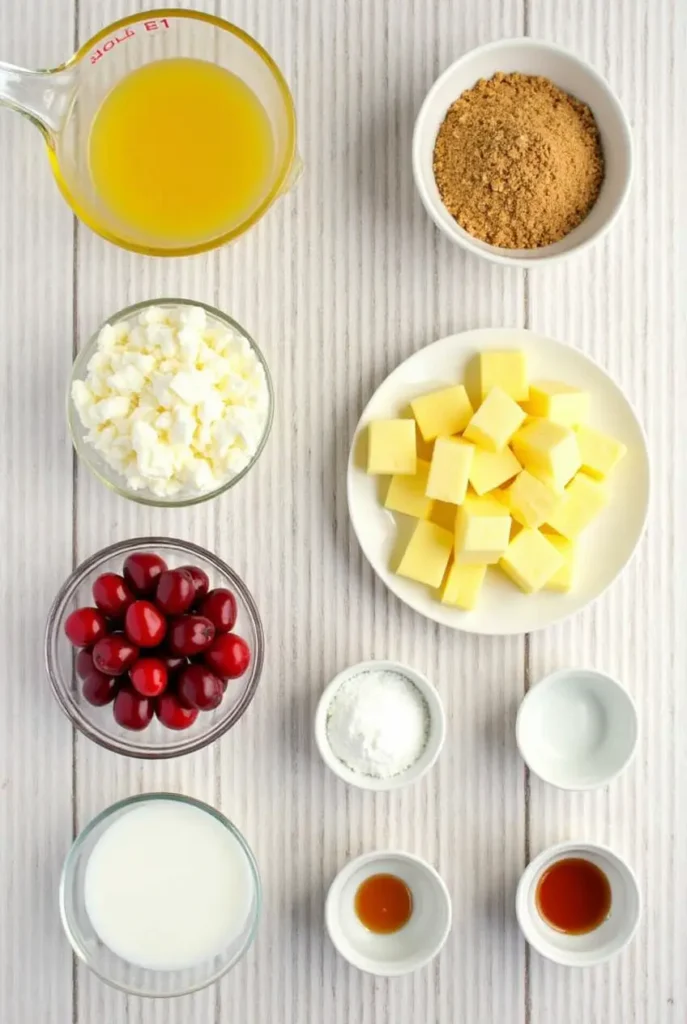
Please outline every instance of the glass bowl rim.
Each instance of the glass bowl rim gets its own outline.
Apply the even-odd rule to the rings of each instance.
[[[235,570],[213,553],[192,542],[170,537],[141,537],[117,542],[97,551],[74,568],[62,585],[52,603],[47,619],[44,637],[44,661],[53,694],[62,710],[75,728],[93,742],[115,754],[147,760],[160,760],[185,755],[202,749],[219,739],[240,720],[255,696],[263,670],[265,638],[259,611],[251,592]],[[112,557],[152,548],[181,549],[187,555],[196,555],[210,562],[217,571],[225,576],[236,589],[245,607],[256,637],[255,648],[253,652],[253,673],[251,681],[240,699],[226,716],[206,733],[184,742],[182,732],[179,742],[166,748],[145,747],[136,749],[111,738],[95,729],[67,695],[67,687],[63,685],[57,650],[58,627],[69,599],[90,572]]]
[[[63,929],[75,954],[88,969],[102,981],[112,987],[128,994],[150,998],[174,998],[199,991],[216,982],[242,959],[255,939],[260,919],[263,899],[261,877],[257,861],[251,847],[238,827],[218,809],[202,800],[182,794],[162,791],[158,792],[138,794],[118,800],[95,815],[74,837],[64,860],[59,881],[59,908]],[[75,858],[90,835],[100,824],[126,808],[150,801],[170,801],[195,807],[211,816],[234,836],[247,859],[255,888],[255,906],[248,935],[239,952],[209,979],[182,991],[171,993],[151,993],[123,985],[106,976],[92,965],[85,951],[67,922],[65,894],[68,880],[73,874]]]
[[[204,302],[174,297],[162,297],[155,299],[142,300],[113,313],[101,323],[77,353],[71,368],[67,396],[67,421],[73,448],[79,460],[83,461],[95,478],[115,493],[124,498],[146,506],[160,508],[180,508],[189,507],[219,497],[241,481],[256,464],[265,447],[273,425],[275,399],[272,378],[265,356],[250,334],[228,314]],[[72,399],[72,387],[75,381],[84,379],[87,363],[96,350],[100,333],[107,325],[114,325],[143,310],[157,306],[200,307],[212,317],[228,326],[246,340],[263,368],[268,392],[267,421],[257,448],[249,463],[239,472],[219,487],[213,490],[188,497],[166,500],[162,498],[145,496],[151,492],[134,491],[115,481],[104,474],[99,467],[102,458],[83,438],[84,429]]]

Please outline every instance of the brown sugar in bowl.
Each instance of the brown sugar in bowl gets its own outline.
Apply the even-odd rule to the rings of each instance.
[[[627,196],[632,177],[632,151],[629,125],[620,105],[607,83],[591,66],[556,46],[528,39],[515,39],[492,43],[464,55],[444,72],[429,91],[417,118],[413,137],[413,170],[418,191],[428,213],[447,237],[467,250],[498,263],[528,267],[559,260],[584,249],[603,236],[616,219]],[[522,76],[532,76],[549,81],[539,86],[544,96],[549,88],[568,96],[568,126],[577,120],[577,127],[590,148],[577,146],[577,157],[584,164],[583,181],[576,194],[570,194],[570,184],[558,173],[558,184],[563,186],[565,202],[551,225],[526,210],[518,216],[517,175],[526,169],[515,150],[521,133],[495,140],[488,184],[496,190],[509,188],[512,205],[500,203],[501,230],[486,232],[484,211],[474,210],[468,231],[456,218],[458,211],[449,198],[449,210],[443,199],[440,185],[448,170],[444,165],[435,175],[435,153],[441,128],[456,101],[483,79],[482,89],[497,75],[510,80],[522,90]],[[564,146],[553,156],[545,143],[538,148],[529,136],[526,142],[536,170],[537,158],[547,163],[546,172],[552,176],[571,157]],[[537,182],[519,181],[524,195],[530,197]],[[489,163],[488,140],[481,139],[474,152],[485,152]],[[541,185],[544,191],[552,186],[552,177]],[[541,197],[535,197],[534,210],[541,209]],[[490,187],[490,200],[497,202]]]

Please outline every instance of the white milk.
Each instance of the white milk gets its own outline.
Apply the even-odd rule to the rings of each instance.
[[[136,966],[157,970],[172,970],[192,967],[217,955],[238,937],[247,923],[255,889],[247,857],[238,841],[213,816],[190,804],[157,800],[134,807],[105,830],[92,851],[86,867],[84,889],[86,911],[100,940],[121,958]]]

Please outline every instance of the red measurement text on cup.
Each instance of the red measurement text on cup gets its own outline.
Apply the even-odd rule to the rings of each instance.
[[[92,52],[90,56],[90,64],[96,64],[100,59],[117,46],[132,38],[141,32],[151,32],[168,29],[170,27],[168,18],[160,18],[158,19],[149,19],[139,24],[135,27],[130,26],[122,29],[105,41],[102,46]]]

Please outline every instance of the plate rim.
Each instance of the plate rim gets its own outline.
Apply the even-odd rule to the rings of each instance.
[[[350,443],[346,471],[347,505],[350,523],[358,545],[371,569],[390,594],[419,616],[442,627],[475,636],[523,636],[549,628],[575,616],[594,605],[624,573],[635,559],[639,547],[646,533],[652,498],[651,463],[647,433],[633,403],[622,388],[599,362],[577,347],[528,328],[504,326],[468,329],[444,336],[416,350],[396,365],[379,384],[369,398],[357,420]],[[566,611],[540,625],[535,624],[526,629],[476,629],[469,621],[449,623],[417,607],[394,589],[373,564],[361,539],[361,535],[353,508],[354,502],[352,497],[354,473],[361,470],[355,464],[355,450],[360,431],[367,423],[369,409],[380,391],[402,368],[435,347],[456,341],[457,346],[472,345],[478,346],[479,339],[493,341],[502,336],[510,336],[504,338],[504,348],[513,347],[519,337],[524,345],[533,339],[566,350],[570,350],[593,367],[620,396],[625,403],[635,423],[641,443],[641,453],[646,467],[646,483],[642,521],[628,558],[601,590],[578,608]]]

